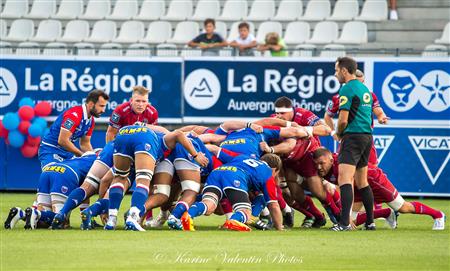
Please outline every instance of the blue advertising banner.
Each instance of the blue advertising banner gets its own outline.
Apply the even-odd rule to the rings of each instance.
[[[52,116],[57,116],[66,109],[78,104],[82,103],[88,92],[95,88],[105,90],[111,97],[101,121],[107,121],[113,110],[120,104],[128,100],[131,96],[132,87],[136,85],[143,85],[151,90],[150,101],[157,109],[162,122],[180,122],[181,118],[181,59],[149,60],[129,59],[85,59],[75,58],[55,59],[29,58],[25,59],[7,58],[2,58],[0,65],[0,115],[13,111],[17,111],[20,98],[29,97],[38,101],[44,100],[50,102],[53,107]]]
[[[428,60],[424,61],[373,61],[373,89],[380,101],[380,103],[387,115],[396,120],[431,120],[438,121],[447,120],[447,126],[450,118],[450,65],[447,58],[447,61]]]
[[[273,102],[280,96],[289,96],[297,106],[306,108],[321,117],[324,115],[327,103],[339,90],[340,84],[334,76],[335,61],[330,61],[272,60],[272,61],[257,59],[224,59],[209,60],[201,59],[185,59],[184,100],[184,120],[191,122],[211,122],[216,123],[231,118],[259,118],[266,117],[274,112]],[[359,62],[359,67],[363,69],[363,64]]]

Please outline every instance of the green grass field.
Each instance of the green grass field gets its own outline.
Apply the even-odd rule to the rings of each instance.
[[[223,217],[215,216],[195,219],[197,232],[183,232],[169,231],[166,226],[163,230],[149,230],[145,232],[129,232],[122,230],[123,220],[115,232],[107,232],[102,230],[84,231],[79,230],[80,220],[76,209],[71,219],[73,229],[60,231],[41,230],[25,231],[21,221],[14,230],[3,230],[3,222],[8,214],[9,208],[15,206],[26,207],[34,200],[34,194],[10,194],[0,193],[0,218],[2,222],[0,233],[0,270],[7,270],[395,270],[450,270],[449,261],[450,256],[449,225],[447,221],[445,231],[431,231],[433,220],[429,216],[403,215],[399,216],[399,229],[391,230],[384,225],[384,221],[377,221],[377,231],[331,232],[327,229],[311,230],[302,230],[297,227],[304,218],[297,213],[294,229],[282,232],[270,231],[266,232],[254,231],[247,233],[222,231],[217,228],[224,222]],[[450,214],[450,200],[424,200],[423,202]],[[123,202],[122,207],[129,206],[129,196]]]

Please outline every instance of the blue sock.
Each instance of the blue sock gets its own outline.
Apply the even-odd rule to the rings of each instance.
[[[179,219],[180,219],[183,214],[189,209],[189,207],[187,203],[183,201],[179,201],[176,205],[172,212],[172,215]]]
[[[138,184],[135,189],[132,195],[131,202],[131,206],[133,207],[137,207],[140,211],[140,216],[144,215],[145,211],[145,203],[148,197],[149,192],[148,187],[144,186],[146,185]]]
[[[259,216],[262,211],[265,207],[266,206],[265,201],[263,194],[261,194],[254,198],[254,199],[252,202],[252,216],[257,217]]]
[[[99,199],[92,205],[88,208],[88,212],[89,210],[92,216],[97,216],[101,214],[107,213],[109,204],[109,199]]]
[[[46,223],[50,225],[52,223],[53,219],[56,214],[56,213],[53,212],[48,210],[49,211],[38,211],[40,212],[40,216],[39,221],[45,222]]]
[[[191,218],[194,218],[205,214],[207,209],[206,205],[202,202],[196,202],[189,208],[188,212]]]
[[[68,213],[74,209],[79,205],[80,205],[85,198],[86,194],[84,190],[81,188],[77,188],[74,190],[69,194],[68,198],[60,212],[60,213],[65,215],[66,217]]]
[[[111,186],[109,190],[109,207],[108,205],[109,210],[110,210],[114,209],[118,211],[120,207],[121,202],[124,196],[124,187],[122,184],[118,183],[116,183]]]
[[[233,214],[230,218],[230,220],[234,220],[244,223],[247,221],[247,216],[241,211],[240,211],[233,213]]]

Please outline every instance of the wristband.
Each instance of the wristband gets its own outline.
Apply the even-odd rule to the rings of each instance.
[[[272,153],[274,153],[274,148],[272,147],[270,147],[270,153],[274,154]]]
[[[332,136],[333,137],[336,133],[337,132],[333,130],[332,132],[331,130],[330,136]]]
[[[313,135],[313,127],[312,126],[309,126],[305,127],[305,129],[309,137],[312,137]]]
[[[246,125],[246,128],[251,128],[252,122],[248,122]]]
[[[199,153],[197,153],[191,157],[195,158],[194,159],[198,156]]]
[[[288,128],[292,126],[292,122],[288,121],[286,123],[286,127]]]

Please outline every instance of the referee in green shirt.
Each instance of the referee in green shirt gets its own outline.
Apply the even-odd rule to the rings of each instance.
[[[368,160],[373,139],[372,138],[372,95],[366,86],[356,79],[357,64],[355,60],[349,57],[342,57],[337,59],[335,66],[335,75],[341,84],[344,84],[339,91],[339,115],[336,135],[339,137],[341,146],[338,158],[339,164],[339,171],[338,178],[341,194],[342,209],[339,224],[333,225],[332,230],[339,231],[350,230],[350,214],[353,201],[353,179],[362,199],[367,214],[367,218],[363,229],[370,230],[375,230],[375,225],[373,221],[373,194],[367,180]]]

